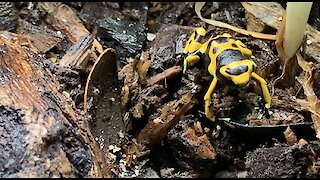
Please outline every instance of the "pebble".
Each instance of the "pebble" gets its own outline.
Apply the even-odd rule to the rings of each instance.
[[[306,41],[307,45],[311,45],[312,43],[312,41],[310,40],[308,40]]]
[[[155,39],[156,35],[156,34],[151,33],[147,33],[147,40],[149,41],[153,41]]]

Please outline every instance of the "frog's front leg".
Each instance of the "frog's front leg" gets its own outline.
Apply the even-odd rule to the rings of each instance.
[[[217,83],[217,79],[216,75],[213,75],[213,79],[204,97],[205,105],[205,114],[208,119],[212,121],[215,121],[215,117],[213,113],[212,109],[210,109],[211,97],[213,93],[215,87]]]
[[[194,55],[190,55],[188,56],[184,59],[183,68],[183,73],[184,75],[187,68],[188,63],[191,64],[197,63],[200,59],[200,56],[198,54],[200,53]]]
[[[266,103],[265,106],[265,108],[269,109],[271,104],[271,97],[269,93],[266,81],[261,77],[254,72],[252,72],[251,76],[260,83],[260,85],[262,89],[263,97]]]
[[[199,27],[195,29],[195,30],[191,35],[186,43],[185,48],[184,46],[183,54],[186,56],[183,63],[183,74],[184,74],[187,68],[188,63],[193,64],[199,61],[200,59],[201,54],[202,54],[206,51],[206,47],[207,46],[203,47],[203,40],[205,37],[207,32],[206,31],[203,27]]]

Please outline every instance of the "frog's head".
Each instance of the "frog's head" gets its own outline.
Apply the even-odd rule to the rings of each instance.
[[[220,68],[220,72],[223,76],[232,81],[235,85],[242,86],[246,85],[250,80],[252,72],[254,72],[256,65],[253,61],[249,59],[244,59],[246,60],[236,61],[231,63],[224,66]]]
[[[200,59],[199,50],[203,44],[202,45],[202,40],[203,40],[206,34],[206,30],[204,28],[200,27],[198,29],[197,27],[193,33],[192,33],[185,46],[184,49],[183,54],[184,52],[184,65],[183,72],[184,74],[188,63],[195,63],[199,61]]]

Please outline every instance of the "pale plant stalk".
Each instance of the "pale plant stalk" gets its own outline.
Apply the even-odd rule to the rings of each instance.
[[[311,8],[312,4],[312,2],[288,2],[287,5],[286,11],[287,11],[285,28],[283,46],[286,58],[290,58],[293,57],[300,46],[302,42],[307,23]]]

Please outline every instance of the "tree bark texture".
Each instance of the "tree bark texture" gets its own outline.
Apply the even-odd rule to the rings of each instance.
[[[0,147],[0,177],[111,177],[109,169],[105,162],[102,154],[90,131],[86,117],[79,111],[75,110],[68,99],[59,89],[59,84],[51,70],[54,65],[47,59],[17,44],[13,43],[0,35]]]

